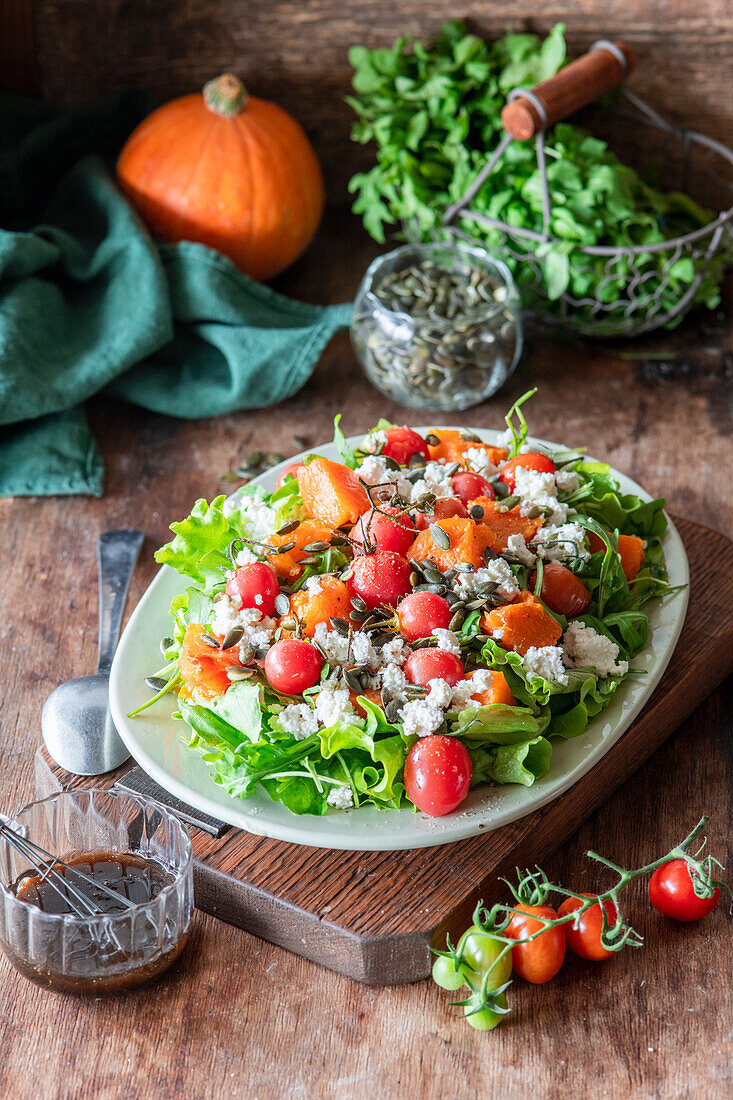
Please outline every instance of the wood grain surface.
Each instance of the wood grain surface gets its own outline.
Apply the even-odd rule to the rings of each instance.
[[[198,912],[189,949],[171,976],[147,992],[123,998],[87,1001],[47,994],[27,983],[0,958],[0,1097],[78,1100],[321,1097],[509,1097],[718,1098],[730,1092],[730,922],[722,905],[700,926],[680,927],[657,916],[640,890],[632,892],[629,909],[647,944],[599,966],[573,958],[547,987],[513,986],[511,1017],[491,1035],[473,1034],[431,982],[381,989],[360,985]],[[272,0],[267,4],[250,0],[104,0],[2,0],[0,83],[74,103],[124,83],[147,87],[163,97],[190,91],[224,67],[239,70],[255,93],[281,101],[305,124],[325,165],[332,202],[344,202],[346,179],[369,155],[346,142],[352,116],[341,100],[350,83],[346,52],[349,44],[386,45],[402,32],[431,33],[445,16],[469,14],[494,35],[510,24],[546,31],[556,19],[568,19],[570,48],[577,55],[600,35],[629,41],[640,63],[632,85],[660,109],[729,143],[733,142],[733,106],[729,96],[733,17],[729,0],[634,0],[465,3],[457,10],[435,0]],[[296,433],[315,443],[330,437],[332,414],[344,408],[346,432],[359,431],[381,415],[414,422],[415,415],[384,400],[363,380],[345,335],[334,340],[307,389],[277,409],[198,422],[177,422],[101,399],[93,403],[90,416],[108,464],[104,498],[0,501],[0,804],[4,809],[33,797],[33,760],[43,699],[58,682],[93,669],[96,647],[95,538],[102,529],[141,524],[149,536],[130,596],[136,602],[154,574],[152,550],[166,538],[167,523],[188,511],[193,498],[224,490],[217,477],[257,447],[292,452]],[[453,420],[495,427],[508,403],[531,384],[542,385],[531,414],[536,433],[586,446],[667,499],[671,511],[729,534],[733,528],[730,386],[733,358],[730,322],[724,314],[692,318],[676,333],[610,348],[551,343],[536,336],[503,394]],[[591,846],[631,867],[666,850],[708,812],[711,850],[725,859],[733,785],[730,699],[718,690],[546,865],[551,877],[582,889],[596,886],[581,855]],[[351,297],[373,248],[352,221],[335,222],[279,286],[310,301],[339,301]],[[40,77],[33,68],[33,37],[26,14],[35,8]]]
[[[513,1015],[495,1033],[481,1036],[470,1031],[431,982],[381,989],[356,983],[197,912],[194,939],[173,975],[148,991],[122,999],[83,1001],[47,994],[31,986],[0,959],[0,1096],[21,1100],[50,1097],[96,1100],[145,1097],[354,1098],[364,1095],[472,1098],[491,1090],[503,1097],[565,1097],[571,1089],[587,1097],[723,1097],[730,1083],[730,920],[721,906],[700,926],[679,927],[654,914],[639,887],[630,897],[630,911],[648,942],[600,966],[571,958],[552,984],[534,988],[517,982],[512,992]],[[108,465],[104,498],[0,500],[0,641],[0,805],[14,807],[33,796],[33,760],[43,699],[58,682],[93,669],[96,650],[95,538],[107,528],[142,524],[148,537],[131,590],[130,606],[139,599],[155,570],[151,551],[166,538],[167,522],[188,512],[192,499],[222,490],[218,477],[258,446],[294,451],[293,434],[305,434],[311,444],[329,438],[332,414],[344,408],[346,432],[360,431],[383,414],[403,423],[421,418],[384,400],[366,385],[345,336],[333,340],[312,380],[301,393],[279,408],[197,422],[175,421],[106,400],[93,402],[90,417]],[[496,426],[510,401],[533,383],[541,384],[530,415],[537,434],[587,446],[667,500],[671,512],[731,533],[730,323],[722,315],[691,318],[676,332],[619,349],[557,344],[536,336],[506,390],[479,408],[454,417],[459,423]],[[733,785],[730,704],[718,690],[546,865],[553,878],[583,889],[595,886],[581,854],[591,846],[631,867],[666,850],[708,812],[711,850],[725,860]],[[335,221],[280,287],[309,300],[334,301],[349,298],[373,249],[351,222]]]
[[[677,519],[690,563],[690,602],[682,634],[672,660],[648,704],[627,731],[585,777],[551,803],[499,829],[453,844],[400,852],[333,851],[292,844],[231,829],[220,838],[192,829],[196,907],[349,977],[383,986],[429,977],[432,963],[431,947],[442,949],[447,933],[456,943],[480,899],[489,903],[501,899],[500,877],[511,875],[515,866],[534,866],[554,853],[582,822],[658,748],[674,729],[733,669],[733,543],[712,530]],[[75,777],[57,767],[43,748],[37,758],[36,796],[43,797],[65,788],[89,786],[89,778]],[[129,768],[99,778],[99,786],[109,786]]]

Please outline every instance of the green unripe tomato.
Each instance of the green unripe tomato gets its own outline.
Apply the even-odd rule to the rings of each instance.
[[[432,973],[433,979],[439,987],[445,990],[452,991],[456,991],[466,984],[466,978],[462,967],[457,970],[452,960],[446,957],[438,956],[434,963]]]
[[[494,1029],[503,1019],[503,1015],[485,1007],[476,1012],[471,1012],[480,1001],[480,998],[472,996],[471,1000],[464,1008],[464,1013],[469,1024],[475,1029],[481,1031],[486,1031]],[[508,1006],[505,994],[499,994],[496,998],[497,1004],[504,1009]]]
[[[467,965],[467,970],[473,985],[478,986],[482,983],[485,973],[491,972],[486,987],[488,991],[499,988],[509,980],[512,969],[512,956],[511,949],[473,924],[462,936],[458,945],[458,950]]]

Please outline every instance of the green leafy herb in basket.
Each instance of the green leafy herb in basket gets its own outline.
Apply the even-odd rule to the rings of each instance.
[[[532,34],[510,34],[491,44],[468,32],[462,22],[447,23],[429,47],[400,37],[390,49],[351,48],[355,95],[347,100],[359,116],[351,134],[356,142],[377,144],[377,163],[370,171],[353,176],[349,189],[357,195],[353,208],[375,240],[384,241],[386,228],[407,225],[411,236],[427,239],[439,229],[446,209],[462,197],[503,135],[500,112],[512,87],[533,85],[554,75],[567,59],[563,24],[557,24],[543,41]],[[500,253],[515,274],[527,304],[550,318],[560,316],[560,297],[572,296],[579,331],[596,331],[588,325],[599,316],[587,303],[602,303],[603,324],[596,329],[611,334],[627,313],[631,279],[643,301],[663,315],[699,280],[692,301],[715,308],[726,256],[720,252],[708,260],[667,250],[596,257],[578,251],[587,246],[610,246],[619,250],[657,244],[704,227],[716,216],[680,192],[663,193],[642,180],[633,169],[621,163],[603,142],[573,124],[559,123],[547,133],[545,144],[551,213],[548,242],[522,241],[521,251],[532,260],[527,264],[502,248],[505,232],[459,217],[458,227],[494,252]],[[473,200],[470,208],[516,228],[542,232],[542,189],[534,142],[512,142]]]

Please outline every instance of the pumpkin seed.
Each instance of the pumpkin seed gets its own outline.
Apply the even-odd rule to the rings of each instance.
[[[233,682],[249,679],[255,675],[255,670],[250,668],[246,668],[238,666],[231,666],[226,669],[228,679]]]
[[[506,497],[502,500],[496,503],[495,508],[495,512],[506,512],[517,505],[520,501],[521,498],[515,495],[511,495]]]
[[[173,646],[174,642],[173,638],[167,637],[163,637],[160,642],[160,650],[163,655]]]
[[[346,682],[351,690],[357,693],[362,692],[362,683],[358,674],[353,669],[346,669],[344,675]]]
[[[487,546],[484,550],[482,556],[485,565],[488,565],[489,562],[496,559],[498,556],[491,548]]]
[[[481,438],[473,431],[467,428],[460,429],[460,438],[465,441],[478,443],[482,443]]]
[[[429,447],[431,446],[436,447],[440,445],[440,438],[433,433],[428,433],[425,438],[426,445]]]
[[[242,626],[236,626],[229,630],[221,644],[221,649],[225,651],[235,646],[240,641],[244,634],[244,630]]]
[[[369,611],[360,611],[352,610],[351,615],[352,620],[361,624],[364,624],[367,620],[369,616]]]
[[[367,606],[364,600],[360,596],[356,596],[351,599],[350,603],[352,608],[358,612],[363,612],[367,611]]]
[[[436,639],[432,638],[423,638],[415,640],[411,644],[413,649],[418,649],[427,648],[437,644]]]
[[[452,591],[448,591],[444,597],[449,606],[454,607],[461,602],[459,596]]]
[[[352,567],[348,567],[340,573],[340,580],[346,581],[352,578],[354,574],[354,571]]]
[[[219,649],[220,647],[219,643],[213,636],[206,634],[201,635],[203,641],[208,647]]]
[[[255,647],[248,643],[240,646],[239,657],[243,665],[249,664],[254,659],[255,653]],[[295,623],[293,623],[293,630],[295,627]]]
[[[399,722],[400,718],[400,706],[398,702],[393,700],[385,707],[385,715],[388,721],[393,724]]]
[[[304,546],[303,548],[306,553],[324,552],[330,549],[330,544],[323,541],[315,541]]]
[[[292,532],[300,526],[300,520],[292,520],[283,524],[275,533],[277,536],[282,536]]]
[[[427,582],[435,584],[439,584],[444,582],[444,577],[442,572],[437,567],[426,564],[422,574]]]
[[[343,637],[348,637],[350,632],[349,624],[343,619],[339,617],[330,617],[329,622],[333,630]]]
[[[543,509],[533,503],[527,510],[526,514],[528,519],[535,519],[543,514]]]
[[[277,555],[281,555],[286,553],[295,548],[295,541],[291,541],[280,545],[276,550]]]
[[[458,631],[464,623],[466,616],[466,611],[460,608],[453,616],[449,624],[449,629],[452,631]]]
[[[418,573],[414,571],[412,571],[409,576],[409,582],[412,588],[415,588],[420,582],[420,577]]]
[[[456,564],[454,568],[458,573],[465,574],[469,574],[475,572],[475,567],[472,563],[463,561]]]
[[[484,606],[485,600],[482,598],[478,598],[472,600],[466,604],[465,609],[467,611],[471,611],[476,610]]]
[[[442,550],[450,550],[451,546],[451,542],[450,537],[446,531],[435,523],[432,523],[429,528],[432,540],[437,547]]]
[[[146,678],[145,682],[148,687],[156,693],[164,689],[167,685],[168,681],[166,679],[159,677],[151,676]]]
[[[275,609],[279,615],[286,615],[290,609],[290,602],[288,597],[284,592],[280,592],[275,596],[274,605]]]
[[[493,487],[496,497],[502,499],[508,497],[510,494],[510,488],[506,483],[500,480],[495,480],[493,483]]]

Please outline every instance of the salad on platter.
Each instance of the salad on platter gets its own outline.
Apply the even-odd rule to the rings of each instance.
[[[161,642],[166,665],[147,681],[156,693],[135,715],[174,691],[190,748],[201,754],[215,780],[234,798],[246,798],[259,786],[295,814],[323,814],[370,805],[385,809],[416,808],[436,817],[454,811],[477,784],[533,784],[552,768],[553,742],[580,735],[630,675],[644,673],[630,664],[647,643],[649,624],[642,605],[670,593],[663,554],[664,502],[622,493],[606,464],[587,460],[579,450],[531,446],[522,407],[531,390],[511,408],[501,446],[490,445],[469,429],[434,429],[425,434],[381,420],[354,449],[336,423],[334,441],[342,462],[313,453],[283,469],[273,493],[251,484],[209,502],[199,500],[188,517],[171,525],[175,537],[155,555],[192,582],[171,606],[173,633]]]

